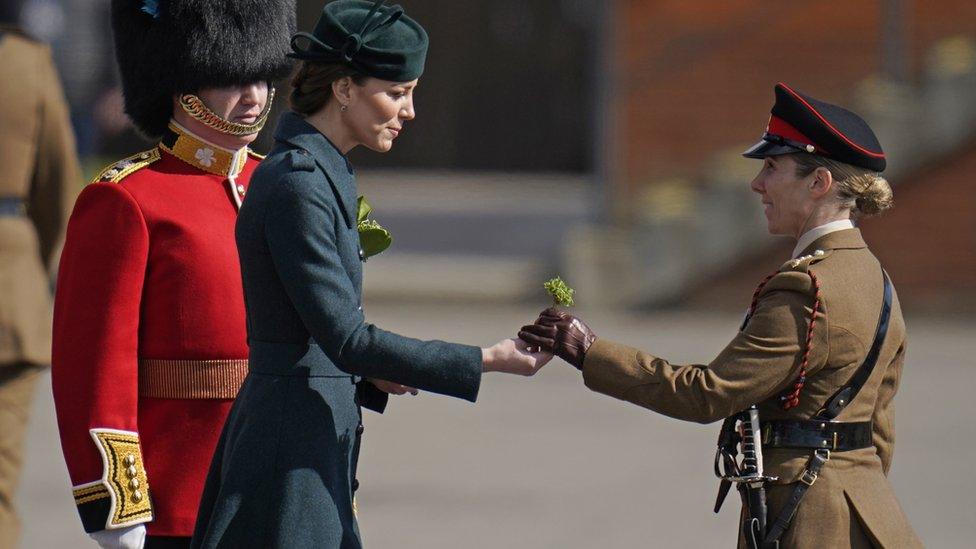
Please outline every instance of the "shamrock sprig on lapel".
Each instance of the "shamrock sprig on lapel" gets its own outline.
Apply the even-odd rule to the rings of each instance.
[[[373,209],[364,196],[360,196],[357,202],[358,208],[357,221],[357,225],[360,241],[360,247],[363,252],[363,260],[367,259],[384,251],[391,245],[392,241],[391,233],[376,221],[368,218]]]

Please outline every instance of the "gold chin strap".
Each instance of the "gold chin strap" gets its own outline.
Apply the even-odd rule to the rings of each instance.
[[[270,112],[274,97],[275,89],[270,87],[266,105],[254,123],[246,124],[232,122],[222,118],[207,107],[200,98],[193,94],[184,94],[180,96],[180,105],[189,116],[207,126],[222,133],[237,136],[256,134],[262,129]]]

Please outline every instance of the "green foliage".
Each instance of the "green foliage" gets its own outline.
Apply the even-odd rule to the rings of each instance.
[[[357,200],[357,220],[360,224],[364,221],[366,221],[369,215],[372,211],[372,208],[364,196],[359,196]]]
[[[545,282],[543,285],[546,290],[553,298],[554,304],[568,307],[573,306],[574,302],[573,296],[575,291],[566,284],[561,278],[557,276]]]
[[[360,238],[360,246],[364,254],[364,259],[371,257],[380,253],[388,248],[392,242],[392,237],[389,231],[381,226],[377,221],[368,219],[369,214],[372,212],[372,208],[363,196],[360,196],[358,200],[358,221],[357,226]]]

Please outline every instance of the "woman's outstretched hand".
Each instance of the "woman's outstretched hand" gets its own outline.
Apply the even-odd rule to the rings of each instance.
[[[379,379],[368,378],[368,381],[382,391],[389,394],[396,395],[402,395],[409,393],[412,395],[417,395],[420,391],[415,388],[397,383]]]
[[[505,339],[488,348],[482,348],[483,372],[500,372],[528,376],[532,376],[547,363],[552,359],[553,355],[547,352],[529,352],[527,344],[520,339]]]

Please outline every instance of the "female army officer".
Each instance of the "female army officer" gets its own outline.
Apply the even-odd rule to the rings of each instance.
[[[758,286],[749,315],[737,335],[709,365],[675,365],[662,358],[597,337],[584,322],[564,312],[550,308],[518,335],[528,343],[551,351],[582,370],[584,382],[591,389],[680,419],[705,423],[727,418],[720,449],[728,455],[729,475],[759,480],[741,485],[745,504],[741,544],[759,547],[817,547],[920,546],[886,478],[891,463],[893,446],[893,399],[901,376],[905,349],[905,327],[897,299],[879,263],[851,221],[852,216],[876,214],[891,206],[891,189],[879,173],[885,168],[885,157],[870,127],[853,112],[813,99],[779,83],[768,127],[761,141],[743,154],[764,162],[751,187],[761,197],[770,233],[796,238],[794,257]],[[750,455],[749,432],[761,431],[761,453]],[[735,445],[743,445],[744,461],[734,462]],[[768,513],[763,512],[760,489],[768,499]],[[758,404],[758,422],[755,413],[736,415]],[[737,419],[744,423],[739,433],[732,430]],[[779,480],[757,479],[760,473]]]
[[[381,2],[341,0],[326,5],[313,34],[301,33],[293,37],[294,56],[304,61],[293,81],[292,112],[284,114],[275,134],[276,144],[255,174],[238,220],[236,237],[241,261],[249,334],[251,371],[228,418],[208,476],[193,542],[195,547],[360,547],[354,496],[362,423],[354,380],[367,375],[474,402],[484,370],[531,375],[552,356],[524,352],[524,343],[509,339],[487,349],[437,341],[418,341],[387,332],[366,322],[361,307],[363,250],[359,244],[356,183],[345,153],[360,145],[379,152],[388,151],[406,122],[414,119],[413,92],[423,68],[427,47],[427,33],[399,7],[383,7]],[[306,39],[309,48],[298,47]]]

